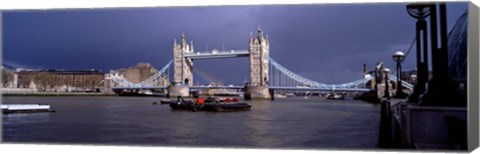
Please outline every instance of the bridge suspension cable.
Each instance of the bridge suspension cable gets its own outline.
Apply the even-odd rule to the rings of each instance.
[[[408,90],[413,90],[414,86],[411,84],[402,80],[401,79],[402,86],[405,88],[410,89]],[[389,79],[392,81],[397,81],[397,77],[394,75],[390,75]]]
[[[139,83],[133,83],[129,81],[122,76],[116,75],[109,77],[111,78],[113,82],[117,83],[117,86],[124,87],[136,87],[140,88],[143,87],[160,86],[160,85],[162,81],[166,81],[168,82],[170,74],[170,67],[173,62],[173,60],[170,60],[164,67],[150,77],[143,81]]]
[[[153,75],[145,80],[141,82],[141,84],[146,85],[156,86],[160,85],[161,81],[167,80],[168,81],[170,74],[170,72],[168,70],[173,61],[174,60],[170,60],[163,68]]]
[[[324,89],[329,89],[333,90],[337,89],[360,88],[365,88],[365,83],[366,83],[374,78],[370,76],[365,78],[350,82],[341,84],[327,84],[315,81],[301,76],[289,70],[270,57],[269,59],[271,66],[270,74],[271,86],[290,87],[306,87]]]

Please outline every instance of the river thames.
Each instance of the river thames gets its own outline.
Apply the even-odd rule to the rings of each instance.
[[[377,145],[380,116],[379,106],[355,100],[328,100],[324,98],[314,97],[306,99],[302,97],[292,98],[280,98],[274,101],[249,101],[253,106],[251,111],[227,112],[218,113],[210,112],[172,111],[168,105],[152,105],[152,103],[161,99],[157,97],[116,97],[112,96],[82,97],[3,97],[2,104],[48,104],[58,112],[50,113],[2,114],[3,125],[3,142],[12,143],[83,144],[110,145],[167,146],[208,147],[224,147],[294,149],[376,149]]]

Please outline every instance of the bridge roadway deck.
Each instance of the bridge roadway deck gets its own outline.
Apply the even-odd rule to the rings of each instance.
[[[285,87],[273,86],[268,88],[275,90],[283,90],[302,91],[339,91],[358,92],[366,92],[371,91],[371,89],[361,88],[339,88],[331,89],[321,88],[301,87]],[[194,86],[190,87],[191,90],[210,89],[244,89],[244,86]],[[144,90],[151,89],[165,89],[168,87],[164,86],[150,86],[148,87],[114,87],[113,89],[140,89]]]
[[[229,58],[244,57],[248,57],[250,54],[248,50],[232,50],[228,51],[224,51],[208,52],[199,52],[189,53],[185,53],[184,57],[186,58],[197,59],[205,59],[224,58]]]

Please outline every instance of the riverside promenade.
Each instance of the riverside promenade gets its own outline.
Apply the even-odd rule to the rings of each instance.
[[[418,149],[455,150],[467,150],[467,107],[437,106],[426,106],[407,102],[407,99],[381,99],[381,114],[379,138],[379,147],[384,148]]]

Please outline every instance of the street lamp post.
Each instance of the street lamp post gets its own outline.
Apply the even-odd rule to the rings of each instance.
[[[408,14],[417,20],[416,25],[416,48],[417,54],[416,52],[417,74],[418,74],[417,83],[414,88],[413,92],[409,98],[409,102],[418,102],[420,99],[420,95],[424,93],[426,89],[425,85],[428,80],[428,51],[427,25],[425,18],[429,16],[431,11],[431,4],[412,3],[406,6]]]
[[[401,64],[405,58],[405,54],[401,51],[396,51],[392,57],[393,59],[397,64],[396,70],[397,74],[397,90],[395,96],[395,98],[405,98],[406,96],[407,95],[403,92],[403,88],[401,80]]]
[[[389,81],[390,69],[389,69],[385,67],[382,71],[385,76],[385,91],[384,98],[390,98],[389,85]]]

